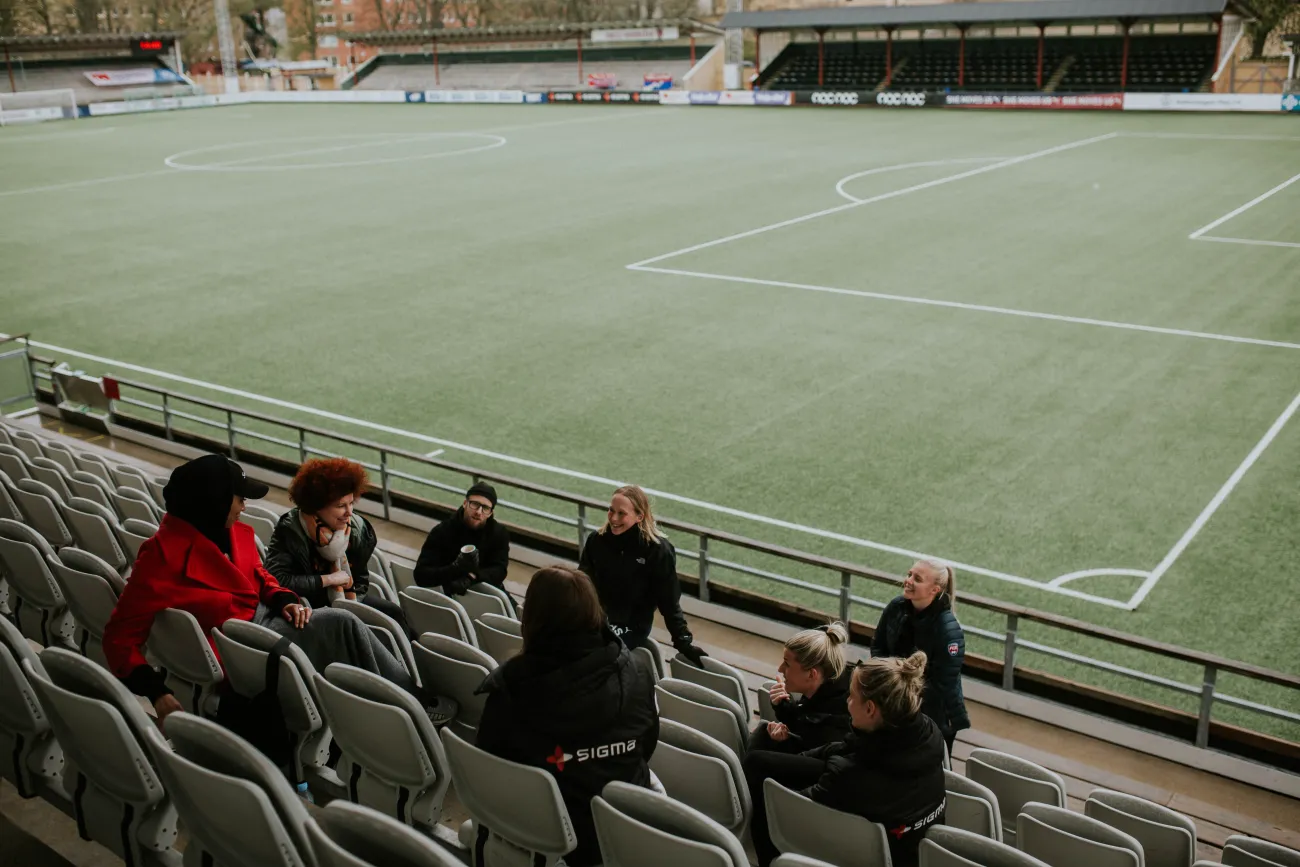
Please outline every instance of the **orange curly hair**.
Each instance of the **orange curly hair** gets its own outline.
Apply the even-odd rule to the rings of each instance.
[[[304,512],[313,514],[349,494],[359,499],[368,485],[368,476],[364,467],[357,463],[344,458],[310,459],[302,465],[289,486],[289,498]]]

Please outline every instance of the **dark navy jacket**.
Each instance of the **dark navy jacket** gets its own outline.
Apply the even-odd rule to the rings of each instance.
[[[965,645],[963,631],[952,610],[949,596],[945,593],[920,612],[916,612],[909,601],[902,596],[894,598],[883,611],[873,637],[872,656],[907,657],[917,650],[925,651],[927,658],[922,711],[938,725],[945,738],[950,740],[956,732],[971,727],[964,704],[961,677]]]

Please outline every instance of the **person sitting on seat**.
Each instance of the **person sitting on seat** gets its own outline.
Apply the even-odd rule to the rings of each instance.
[[[522,610],[523,651],[492,673],[478,690],[487,695],[477,735],[477,746],[493,755],[552,772],[568,809],[579,846],[563,860],[572,867],[587,867],[601,860],[589,801],[611,780],[651,787],[648,763],[657,745],[659,728],[652,674],[607,626],[594,585],[583,572],[552,566],[537,571],[528,587]]]
[[[466,493],[464,502],[455,514],[433,527],[423,545],[414,570],[414,579],[419,586],[443,589],[448,595],[463,595],[474,582],[485,582],[503,590],[509,563],[509,540],[507,531],[492,517],[498,500],[493,486],[477,481]]]
[[[777,682],[770,688],[769,693],[777,720],[761,723],[749,736],[749,750],[768,750],[792,754],[804,752],[845,738],[851,731],[851,721],[847,706],[851,673],[846,663],[844,648],[849,636],[843,624],[837,622],[829,625],[799,632],[786,642]],[[790,693],[798,693],[802,697],[795,701]]]
[[[309,460],[303,464],[289,486],[289,497],[297,505],[280,517],[267,550],[266,567],[281,586],[296,593],[315,609],[327,608],[336,597],[356,600],[379,610],[405,626],[405,619],[400,606],[370,592],[368,564],[378,542],[371,524],[354,508],[368,482],[366,471],[360,464],[343,458]]]
[[[318,671],[337,661],[375,672],[418,697],[419,693],[405,668],[352,612],[329,608],[313,611],[295,593],[282,587],[261,563],[252,527],[238,521],[247,500],[266,496],[268,486],[248,479],[240,465],[220,455],[205,455],[175,469],[163,491],[167,511],[157,532],[141,546],[130,577],[105,627],[102,642],[109,669],[133,692],[151,700],[161,723],[170,713],[184,709],[167,686],[163,674],[148,665],[143,652],[156,614],[173,607],[191,613],[216,653],[210,631],[231,618],[255,622],[280,634],[302,648]]]
[[[762,751],[749,752],[743,763],[754,806],[751,832],[760,867],[767,867],[778,853],[770,837],[762,782],[770,778],[829,808],[862,816],[885,827],[894,867],[917,867],[919,843],[929,826],[943,822],[945,809],[944,742],[938,726],[921,712],[926,655],[919,651],[906,658],[874,658],[858,664],[852,674],[848,708],[854,729],[845,739],[799,755]]]

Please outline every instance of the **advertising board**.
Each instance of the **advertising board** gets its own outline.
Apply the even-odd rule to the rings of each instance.
[[[1226,111],[1275,112],[1283,110],[1281,94],[1201,93],[1128,93],[1123,95],[1123,110],[1169,111]]]
[[[980,93],[946,94],[945,103],[948,107],[1067,110],[1118,110],[1125,107],[1125,95],[1118,93],[1086,94],[1058,94],[1036,93],[1002,94]]]

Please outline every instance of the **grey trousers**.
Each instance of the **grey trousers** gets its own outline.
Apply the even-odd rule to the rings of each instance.
[[[359,618],[350,612],[333,608],[314,609],[305,628],[297,629],[282,617],[259,604],[253,621],[283,636],[302,649],[318,672],[323,672],[330,663],[340,662],[377,674],[423,701],[423,697],[405,668]]]

